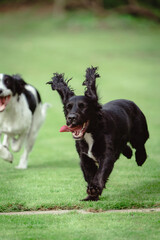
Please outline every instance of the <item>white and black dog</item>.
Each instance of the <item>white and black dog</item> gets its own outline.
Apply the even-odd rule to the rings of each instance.
[[[38,133],[39,128],[40,128],[44,121],[46,116],[46,111],[49,106],[50,105],[46,103],[42,104],[40,96],[37,90],[32,86],[28,84],[22,79],[20,75],[12,75],[0,74],[0,135],[3,135],[3,140],[0,144],[0,158],[1,158],[9,162],[13,162],[13,156],[9,149],[11,146],[12,152],[18,152],[24,144],[24,151],[21,157],[19,164],[16,168],[22,169],[26,169],[28,161],[28,156],[31,151]]]

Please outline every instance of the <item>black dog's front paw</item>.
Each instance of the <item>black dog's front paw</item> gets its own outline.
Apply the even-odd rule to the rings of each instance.
[[[95,197],[101,195],[102,191],[99,187],[95,186],[88,186],[87,189],[87,194],[90,196]]]
[[[88,195],[87,197],[82,200],[83,201],[98,201],[99,200],[99,196],[92,196]]]

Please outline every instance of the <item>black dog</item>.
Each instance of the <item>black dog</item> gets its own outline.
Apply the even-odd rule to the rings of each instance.
[[[83,200],[87,201],[90,200],[97,201],[103,190],[111,172],[112,172],[115,162],[119,157],[121,153],[129,159],[132,157],[132,149],[127,145],[128,141],[132,147],[136,149],[135,154],[136,161],[138,166],[142,166],[147,157],[146,151],[144,145],[149,136],[146,120],[144,115],[138,107],[132,101],[126,100],[118,100],[112,101],[102,106],[98,102],[98,98],[96,88],[96,80],[99,76],[96,68],[91,67],[86,70],[86,79],[83,83],[86,88],[84,96],[75,96],[74,92],[68,84],[69,80],[64,80],[64,74],[55,73],[51,82],[47,82],[52,85],[52,90],[57,90],[64,106],[64,112],[66,119],[67,126],[63,126],[60,131],[63,132],[68,131],[72,132],[73,137],[76,141],[76,147],[81,160],[80,164],[86,181],[88,183],[87,190],[88,196]]]

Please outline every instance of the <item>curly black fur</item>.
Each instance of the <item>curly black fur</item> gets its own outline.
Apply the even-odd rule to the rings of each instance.
[[[68,98],[74,95],[73,89],[68,86],[68,84],[71,79],[67,80],[67,78],[65,81],[64,76],[64,74],[62,74],[54,73],[52,79],[52,81],[48,82],[47,83],[47,84],[51,84],[52,90],[57,90],[57,91],[61,97],[61,99],[63,103],[64,104],[65,104]]]
[[[81,126],[87,122],[88,124],[83,136],[77,139],[76,140],[76,148],[80,158],[80,164],[86,181],[88,185],[87,188],[87,192],[88,196],[83,200],[87,201],[90,200],[95,201],[99,200],[99,196],[101,195],[107,181],[116,161],[119,157],[121,153],[128,158],[132,157],[132,147],[136,150],[135,155],[136,161],[138,166],[142,166],[147,157],[145,147],[145,143],[149,137],[147,123],[144,115],[142,112],[134,102],[127,100],[118,100],[112,101],[102,106],[98,102],[98,97],[96,89],[96,78],[100,77],[97,72],[97,68],[91,67],[86,70],[86,78],[83,84],[86,87],[84,96],[75,96],[73,91],[64,80],[64,75],[56,73],[49,84],[51,84],[53,90],[57,90],[62,100],[64,107],[64,111],[66,119],[67,125],[72,127]],[[130,143],[131,147],[128,145],[126,144]]]

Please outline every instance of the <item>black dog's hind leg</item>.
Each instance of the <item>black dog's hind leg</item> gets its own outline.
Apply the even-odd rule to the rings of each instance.
[[[138,141],[137,141],[133,139],[131,141],[131,145],[134,146],[132,147],[136,149],[135,155],[136,161],[138,166],[142,166],[145,161],[146,161],[147,157],[146,150],[144,144],[146,143],[140,143],[140,137]]]
[[[80,162],[81,167],[85,180],[88,184],[87,188],[87,192],[88,194],[88,189],[98,169],[98,168],[93,160],[94,159],[89,158],[86,154],[83,154],[81,157],[81,164]],[[93,196],[89,195],[84,199],[82,200],[85,201],[95,201],[99,200],[99,197],[97,196]]]
[[[145,161],[147,158],[146,149],[145,151],[145,146],[144,145],[136,149],[135,155],[137,164],[138,166],[142,166]]]
[[[146,120],[142,112],[139,112],[139,114],[136,120],[135,120],[131,135],[130,144],[131,142],[132,147],[136,149],[135,155],[137,164],[138,166],[142,166],[145,161],[147,158],[146,150],[145,147],[145,143],[149,137],[149,134]]]
[[[145,118],[141,111],[139,114],[139,118],[137,118],[134,124],[134,125],[131,136],[130,142],[132,146],[132,147],[136,149],[135,155],[137,164],[138,166],[142,166],[145,161],[146,161],[147,157],[147,155],[145,147],[145,143],[149,137],[149,131],[148,133],[147,123]]]
[[[122,153],[123,155],[129,159],[132,157],[132,152],[131,148],[127,145],[123,148]]]

